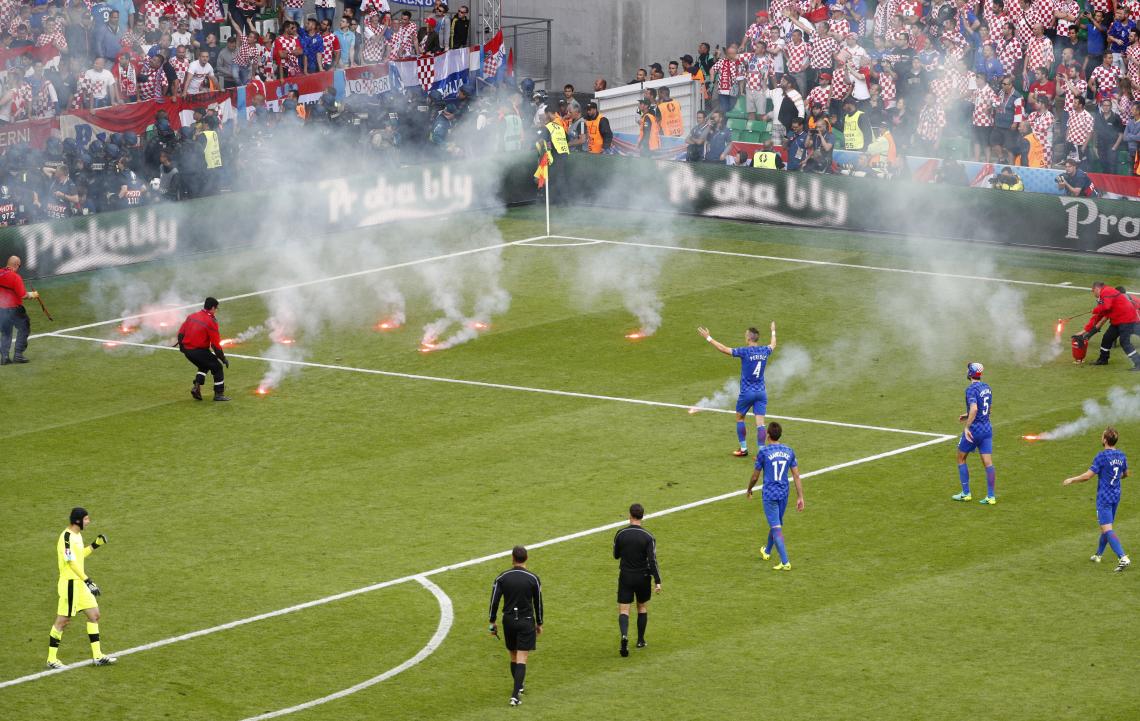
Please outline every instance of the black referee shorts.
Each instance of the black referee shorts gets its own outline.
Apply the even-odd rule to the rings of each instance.
[[[629,576],[619,573],[617,600],[619,604],[629,604],[635,600],[640,604],[648,603],[651,599],[652,587],[651,576]]]
[[[216,385],[224,382],[224,371],[222,363],[210,349],[189,349],[183,351],[184,356],[196,367],[200,374],[204,375],[208,373],[212,375]]]
[[[536,647],[537,636],[534,619],[530,617],[509,615],[504,617],[503,622],[504,641],[508,651],[533,651]]]

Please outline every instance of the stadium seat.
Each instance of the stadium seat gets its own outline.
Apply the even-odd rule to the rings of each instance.
[[[770,123],[762,120],[747,121],[746,131],[763,134],[769,132]]]
[[[734,118],[729,118],[727,121],[727,127],[732,131],[743,131],[748,130],[748,121],[744,119]]]
[[[736,142],[755,143],[761,142],[761,134],[756,132],[745,131],[733,132],[733,138]]]

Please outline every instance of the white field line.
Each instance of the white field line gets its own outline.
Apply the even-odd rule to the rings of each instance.
[[[120,657],[151,650],[235,628],[259,621],[277,617],[424,578],[508,557],[512,551],[506,550],[425,571],[408,575],[267,612],[115,652]],[[903,454],[951,439],[955,436],[942,436],[918,443],[803,473],[801,477],[805,479]],[[629,521],[622,520],[527,545],[528,549],[541,548],[620,528]],[[718,502],[745,494],[744,488],[647,514],[646,518],[652,519]],[[52,669],[0,682],[0,689],[14,686],[74,669],[91,665],[91,660],[66,665],[63,669]]]
[[[1070,283],[1048,283],[1018,280],[995,277],[948,273],[901,268],[896,268],[829,261],[816,260],[726,251],[638,242],[597,239],[558,235],[553,235],[549,238],[576,241],[595,241],[608,244],[651,248],[723,256],[749,258],[810,265],[834,267],[916,275],[1013,284],[1040,287],[1087,291],[1088,289],[1075,286]]]
[[[279,359],[232,353],[226,353],[227,357],[272,363],[406,379],[561,396],[678,409],[691,411],[695,406],[681,404],[579,392],[424,375],[298,360]],[[767,418],[830,426],[915,435],[936,438],[949,438],[945,434],[853,423],[776,415],[768,415]],[[111,348],[121,346],[160,350],[177,350],[171,346],[105,339],[59,333],[50,334],[56,338],[84,341],[103,344]],[[723,409],[702,409],[698,411],[732,414],[735,410]]]
[[[503,248],[533,240],[541,240],[546,236],[537,236],[532,238],[501,243],[413,260],[290,284],[219,298],[220,302],[232,301],[330,282],[338,281],[412,266],[420,264],[459,257]],[[49,332],[31,335],[29,339],[34,339],[84,330],[155,315],[160,315],[173,311],[190,310],[200,307],[201,301],[190,304],[100,321]]]
[[[397,666],[367,680],[328,695],[289,707],[247,718],[243,721],[258,721],[275,718],[311,708],[346,697],[380,683],[409,669],[425,660],[443,643],[453,624],[454,612],[452,601],[441,588],[423,576],[418,576],[413,579],[432,593],[438,602],[440,613],[439,623],[435,632],[424,647],[415,655]]]
[[[595,245],[602,243],[604,241],[596,240],[591,241],[556,243],[545,243],[530,241],[521,241],[517,244],[521,247],[553,248],[574,247],[579,247]]]

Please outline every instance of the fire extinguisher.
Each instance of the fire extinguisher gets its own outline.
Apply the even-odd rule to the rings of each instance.
[[[1082,364],[1087,354],[1088,342],[1083,335],[1080,334],[1071,336],[1071,350],[1074,363],[1078,364]]]

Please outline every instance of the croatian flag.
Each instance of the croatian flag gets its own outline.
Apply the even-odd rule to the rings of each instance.
[[[495,84],[502,77],[512,77],[514,73],[513,50],[507,53],[501,29],[482,49],[483,58],[482,69],[482,77],[488,84]]]
[[[460,87],[468,83],[470,74],[469,65],[470,50],[463,48],[389,63],[389,74],[404,88],[420,87],[426,94],[438,89],[445,98],[452,98],[456,96]]]

